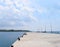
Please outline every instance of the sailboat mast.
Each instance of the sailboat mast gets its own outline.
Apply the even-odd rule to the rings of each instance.
[[[46,24],[45,26],[45,34],[46,32]]]
[[[52,34],[52,25],[50,23],[51,32]]]
[[[52,31],[52,25],[51,27],[51,33]]]

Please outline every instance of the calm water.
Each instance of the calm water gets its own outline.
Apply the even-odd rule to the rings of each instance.
[[[0,32],[0,47],[10,47],[12,44],[13,43],[17,40],[18,37],[22,36],[24,32]],[[54,34],[60,34],[60,32],[56,32],[58,31],[54,32]],[[50,33],[49,31],[48,33]]]
[[[24,32],[0,32],[0,47],[10,47],[12,43],[14,43],[17,39],[19,37],[24,34],[22,33]]]

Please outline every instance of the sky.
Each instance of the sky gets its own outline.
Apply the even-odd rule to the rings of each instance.
[[[45,27],[47,31],[50,31],[52,26],[52,30],[55,31],[60,31],[60,0],[0,0],[0,29],[16,29],[29,30],[41,30],[41,31],[45,30]]]

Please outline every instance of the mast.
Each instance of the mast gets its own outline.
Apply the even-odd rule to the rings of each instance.
[[[51,32],[52,34],[52,25],[50,23]]]
[[[45,26],[45,34],[46,32],[46,24]]]
[[[44,33],[46,33],[46,24],[45,27]]]
[[[42,32],[42,28],[41,26],[40,32]]]

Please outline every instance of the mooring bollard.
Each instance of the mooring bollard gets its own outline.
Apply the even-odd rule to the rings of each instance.
[[[20,36],[23,37],[23,36],[24,35]]]
[[[25,32],[23,35],[27,35]]]
[[[20,40],[19,36],[17,39]]]
[[[14,47],[12,44],[11,47]]]

